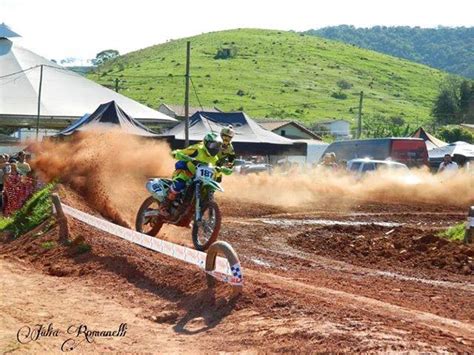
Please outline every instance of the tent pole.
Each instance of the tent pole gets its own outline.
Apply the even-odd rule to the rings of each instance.
[[[186,66],[186,73],[185,77],[186,81],[185,94],[185,146],[186,148],[189,144],[189,97],[190,65],[190,41],[187,41],[187,45]]]
[[[40,65],[40,78],[39,82],[38,99],[37,117],[36,128],[36,141],[38,141],[39,135],[39,127],[40,113],[41,95],[42,89],[43,71],[43,65]]]

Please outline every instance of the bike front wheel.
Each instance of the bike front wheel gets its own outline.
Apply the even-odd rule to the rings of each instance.
[[[194,221],[192,231],[192,238],[195,249],[200,251],[204,251],[208,249],[211,244],[217,240],[221,225],[221,213],[219,207],[215,201],[210,201],[203,207],[202,212],[202,216],[201,221]]]

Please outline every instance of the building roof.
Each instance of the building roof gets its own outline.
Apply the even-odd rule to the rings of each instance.
[[[321,137],[303,125],[295,121],[291,120],[281,120],[277,121],[259,121],[258,123],[264,128],[271,131],[275,131],[276,130],[284,127],[288,125],[291,125],[299,129],[314,139],[319,140],[321,140]]]
[[[345,122],[349,124],[350,124],[350,122],[346,120],[342,119],[330,119],[332,120],[328,120],[316,122],[316,124],[331,124],[337,122]]]
[[[429,156],[430,160],[439,160],[443,158],[445,154],[450,154],[451,156],[458,155],[463,156],[470,159],[474,159],[474,145],[466,142],[459,141],[442,146],[429,151]]]
[[[243,112],[212,112],[198,111],[190,118],[189,127],[189,141],[194,142],[201,141],[207,132],[219,132],[223,128],[230,124],[234,127],[235,135],[232,141],[235,149],[238,154],[248,154],[277,155],[283,151],[287,151],[290,149],[303,149],[296,142],[281,136],[263,128]],[[172,136],[175,141],[184,141],[185,137],[185,122],[181,123],[162,134],[167,137]]]
[[[174,122],[175,119],[104,87],[84,77],[42,57],[27,49],[18,46],[7,38],[0,38],[0,118],[10,118],[19,120],[23,118],[36,118],[38,107],[39,86],[41,67],[43,71],[40,112],[40,118],[46,119],[80,118],[86,113],[90,113],[99,105],[105,102],[114,101],[135,118],[152,122]]]
[[[461,127],[474,131],[474,124],[468,124],[462,123],[464,124],[460,124]]]
[[[174,105],[162,103],[159,107],[163,106],[167,108],[169,110],[175,113],[176,116],[180,117],[184,117],[185,115],[185,106],[183,105]],[[214,112],[221,112],[221,111],[215,108],[203,107],[204,108],[198,107],[194,107],[190,106],[189,109],[189,117],[190,117],[199,111]]]

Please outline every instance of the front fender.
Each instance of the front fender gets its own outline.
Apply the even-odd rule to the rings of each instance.
[[[221,185],[217,182],[212,180],[207,180],[209,181],[204,182],[204,186],[208,186],[214,191],[218,190],[216,191],[224,192],[224,190]]]

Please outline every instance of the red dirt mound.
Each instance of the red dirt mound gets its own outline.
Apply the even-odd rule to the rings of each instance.
[[[373,225],[351,226],[339,226],[322,227],[309,230],[290,238],[288,243],[294,247],[304,251],[330,257],[360,265],[374,264],[381,265],[416,268],[441,269],[454,273],[470,275],[474,273],[474,245],[465,245],[459,242],[447,240],[436,236],[432,233],[416,229],[405,227],[392,228]]]

